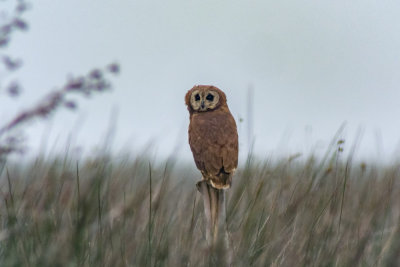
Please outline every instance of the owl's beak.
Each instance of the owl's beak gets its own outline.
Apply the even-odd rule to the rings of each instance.
[[[204,101],[201,101],[201,108],[204,109],[205,108],[205,104]]]

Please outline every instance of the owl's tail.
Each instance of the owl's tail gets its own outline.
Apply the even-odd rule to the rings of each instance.
[[[209,181],[211,186],[216,189],[222,190],[223,189],[229,189],[231,185],[230,183],[226,183],[215,180],[210,179],[212,180]]]
[[[231,186],[233,173],[231,173],[225,172],[224,168],[222,167],[220,171],[217,175],[216,177],[210,177],[209,183],[210,181],[211,186],[217,189],[229,189],[230,187]]]

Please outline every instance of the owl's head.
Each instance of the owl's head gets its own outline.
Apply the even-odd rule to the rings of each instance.
[[[208,85],[195,85],[192,89],[188,91],[185,97],[185,101],[187,106],[190,113],[211,111],[217,109],[221,107],[226,107],[226,98],[225,94],[221,90],[214,86]]]

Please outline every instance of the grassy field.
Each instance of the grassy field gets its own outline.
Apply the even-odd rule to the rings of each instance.
[[[127,156],[111,159],[105,155],[79,162],[71,159],[36,160],[26,166],[7,162],[2,169],[0,183],[1,193],[0,266],[217,266],[218,259],[210,257],[205,241],[203,207],[200,195],[194,186],[200,175],[193,165],[183,166],[172,159],[162,163],[153,163],[144,156]],[[227,226],[229,232],[234,266],[400,266],[400,190],[399,177],[400,165],[381,167],[365,164],[357,164],[346,158],[334,146],[325,159],[305,158],[293,158],[276,162],[268,161],[259,161],[250,157],[235,175],[233,186],[227,193]]]

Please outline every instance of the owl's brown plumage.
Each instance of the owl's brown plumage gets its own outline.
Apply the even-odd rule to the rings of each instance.
[[[230,187],[233,175],[236,169],[238,162],[238,137],[236,123],[228,108],[225,93],[216,87],[208,85],[197,85],[186,93],[185,100],[190,115],[189,134],[189,142],[197,168],[201,171],[204,180],[213,187],[217,189],[225,189]]]

